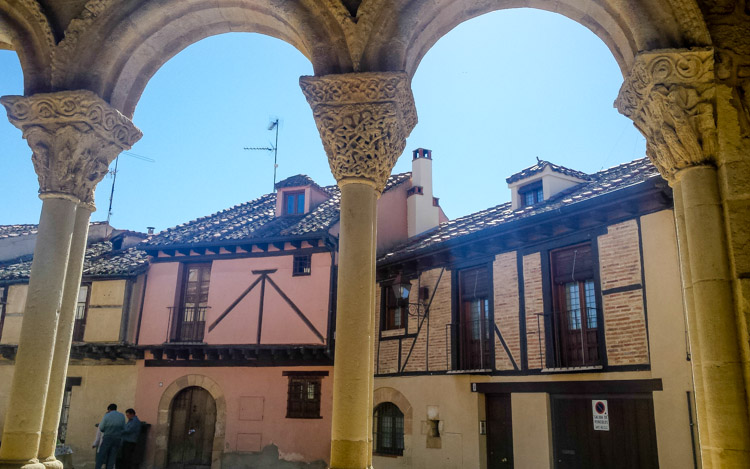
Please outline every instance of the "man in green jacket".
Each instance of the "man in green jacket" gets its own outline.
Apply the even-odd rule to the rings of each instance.
[[[121,413],[117,411],[117,405],[113,403],[107,407],[107,412],[99,425],[99,430],[103,435],[100,447],[96,457],[96,468],[101,469],[102,464],[106,464],[106,469],[114,469],[117,454],[121,444],[121,438],[125,425],[125,416]]]

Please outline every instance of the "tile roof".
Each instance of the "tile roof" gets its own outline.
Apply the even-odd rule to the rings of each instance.
[[[637,184],[660,176],[657,170],[647,158],[643,158],[589,175],[590,180],[568,189],[539,204],[513,211],[509,202],[440,224],[437,228],[417,236],[380,257],[377,262],[393,262],[399,259],[416,256],[428,249],[439,245],[480,231],[556,210]]]
[[[339,220],[340,192],[337,185],[322,187],[331,197],[305,215],[275,217],[276,193],[266,194],[256,199],[160,232],[140,245],[145,249],[164,248],[174,246],[224,244],[252,240],[311,237],[323,235]],[[384,192],[410,180],[411,173],[399,173],[391,176],[386,185]],[[280,182],[279,185],[292,178],[301,181],[309,177],[302,175],[298,175]]]
[[[120,250],[113,250],[112,244],[108,241],[90,244],[87,248],[84,261],[83,278],[110,277],[126,277],[136,275],[144,271],[148,265],[148,256],[145,251],[135,248]],[[31,255],[0,263],[0,282],[27,280],[30,275],[32,256]]]
[[[36,234],[38,229],[38,225],[34,224],[22,224],[18,225],[0,225],[0,239],[14,237]]]
[[[289,187],[307,186],[309,185],[320,189],[325,190],[316,183],[313,179],[306,175],[302,174],[291,176],[276,183],[274,188],[279,189]]]
[[[573,177],[586,181],[591,179],[591,176],[585,173],[558,165],[552,163],[544,160],[537,159],[537,163],[514,174],[507,178],[506,181],[509,184],[524,179],[541,172],[548,167],[555,172]]]

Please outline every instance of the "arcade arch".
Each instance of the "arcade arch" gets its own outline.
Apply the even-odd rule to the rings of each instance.
[[[82,13],[69,15],[73,2],[46,2],[44,11],[35,0],[3,2],[0,17],[23,64],[26,97],[3,98],[13,124],[22,129],[39,161],[43,208],[30,286],[45,292],[27,303],[16,365],[27,373],[15,373],[0,455],[2,463],[35,462],[45,407],[59,410],[59,402],[45,402],[50,372],[68,360],[54,349],[57,308],[65,298],[65,272],[83,258],[83,244],[71,251],[71,242],[87,224],[92,190],[115,155],[141,138],[129,119],[148,78],[174,53],[197,39],[235,28],[262,32],[290,41],[312,60],[316,76],[301,79],[302,89],[312,109],[332,170],[342,190],[341,250],[331,467],[366,467],[371,371],[361,365],[361,358],[373,354],[368,338],[373,301],[375,200],[417,120],[409,81],[422,57],[437,39],[463,20],[496,9],[521,5],[513,1],[451,0],[278,1],[269,13],[261,0],[208,0],[149,2],[98,0],[77,3]],[[747,412],[750,354],[747,299],[750,295],[747,218],[750,184],[735,176],[750,173],[748,78],[744,71],[750,66],[747,11],[736,2],[701,2],[702,11],[696,0],[638,1],[535,0],[524,5],[557,11],[587,26],[607,44],[627,78],[617,101],[618,110],[635,121],[648,140],[648,154],[674,187],[685,296],[697,355],[693,365],[699,391],[699,419],[707,423],[708,433],[703,435],[704,465],[746,467],[750,462],[750,431]],[[80,268],[71,268],[67,278],[80,278]],[[48,395],[54,400],[61,389],[53,384]],[[79,173],[70,169],[71,159],[78,162]],[[77,17],[65,25],[60,18]],[[721,349],[704,345],[722,343]]]

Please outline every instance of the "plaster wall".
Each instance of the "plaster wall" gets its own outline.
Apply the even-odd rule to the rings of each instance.
[[[176,262],[164,262],[160,263],[152,263],[149,268],[143,308],[141,314],[141,323],[138,344],[158,344],[166,341],[169,319],[169,308],[175,306],[177,298],[177,288],[180,263]]]
[[[25,236],[10,237],[0,240],[0,261],[15,259],[22,256],[33,254],[37,236],[36,234],[30,234]]]
[[[123,307],[127,280],[114,280],[110,281],[98,281],[92,283],[84,333],[84,342],[115,342],[120,340],[120,329],[123,312]]]
[[[189,375],[198,376],[191,384],[184,380],[186,384],[213,388],[212,393],[223,397],[226,403],[225,415],[217,415],[217,426],[224,425],[224,445],[221,450],[225,456],[232,454],[253,456],[271,445],[278,447],[279,458],[288,461],[305,461],[328,460],[330,451],[333,367],[269,367],[265,368],[245,367],[201,367],[191,368],[169,367],[144,367],[141,361],[138,368],[138,382],[136,394],[136,408],[141,419],[150,422],[157,422],[160,410],[168,413],[168,409],[160,409],[159,404],[163,393],[174,383]],[[323,377],[321,387],[321,419],[286,419],[288,388],[288,377],[282,375],[282,371],[297,371],[329,371],[329,376]],[[153,436],[149,438],[145,468],[154,468],[155,444]]]
[[[311,254],[311,276],[292,276],[293,255],[217,260],[212,262],[204,342],[211,344],[257,344],[259,323],[261,328],[260,344],[323,344],[326,336],[328,323],[331,257],[329,252]],[[140,344],[156,344],[166,341],[169,319],[169,307],[176,305],[179,264],[171,262],[152,264],[147,285],[140,339]],[[232,306],[260,276],[252,271],[276,269],[269,277],[306,317],[324,339],[319,339],[269,281],[259,283],[236,304]],[[209,332],[209,327],[227,310],[231,311]],[[264,294],[262,322],[260,322],[260,301],[263,288]]]
[[[513,393],[511,397],[511,405],[513,428],[513,455],[515,467],[524,468],[547,468],[552,467],[552,443],[551,418],[549,398],[549,393]]]
[[[687,393],[693,391],[691,364],[687,359],[688,352],[686,342],[685,321],[673,211],[661,211],[641,218],[643,253],[648,313],[648,328],[650,339],[651,368],[653,375],[662,378],[664,390],[653,395],[657,435],[657,445],[662,467],[692,467],[693,463]]]
[[[9,287],[8,292],[5,316],[0,343],[18,345],[21,327],[28,289],[28,284],[16,284]]]
[[[484,414],[484,400],[482,394],[469,392],[472,377],[467,375],[455,376],[441,376],[396,377],[376,378],[374,387],[377,394],[379,388],[393,388],[403,395],[412,407],[412,424],[411,447],[405,448],[404,455],[400,457],[373,456],[373,466],[379,469],[400,468],[405,467],[426,469],[439,468],[458,468],[475,469],[483,466],[482,459],[484,448],[478,429],[478,413]],[[431,441],[428,448],[428,422],[431,418],[439,420],[440,432],[439,442]]]
[[[404,241],[408,238],[407,229],[407,206],[406,193],[408,184],[404,183],[384,193],[377,202],[377,251],[380,253],[385,251],[399,243]]]

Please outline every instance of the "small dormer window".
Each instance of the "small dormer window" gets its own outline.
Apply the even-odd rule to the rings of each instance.
[[[529,206],[539,203],[544,200],[543,189],[541,181],[523,187],[518,190],[522,207]]]
[[[305,191],[299,191],[297,192],[284,192],[284,206],[283,213],[286,215],[298,215],[304,213],[305,205]]]

